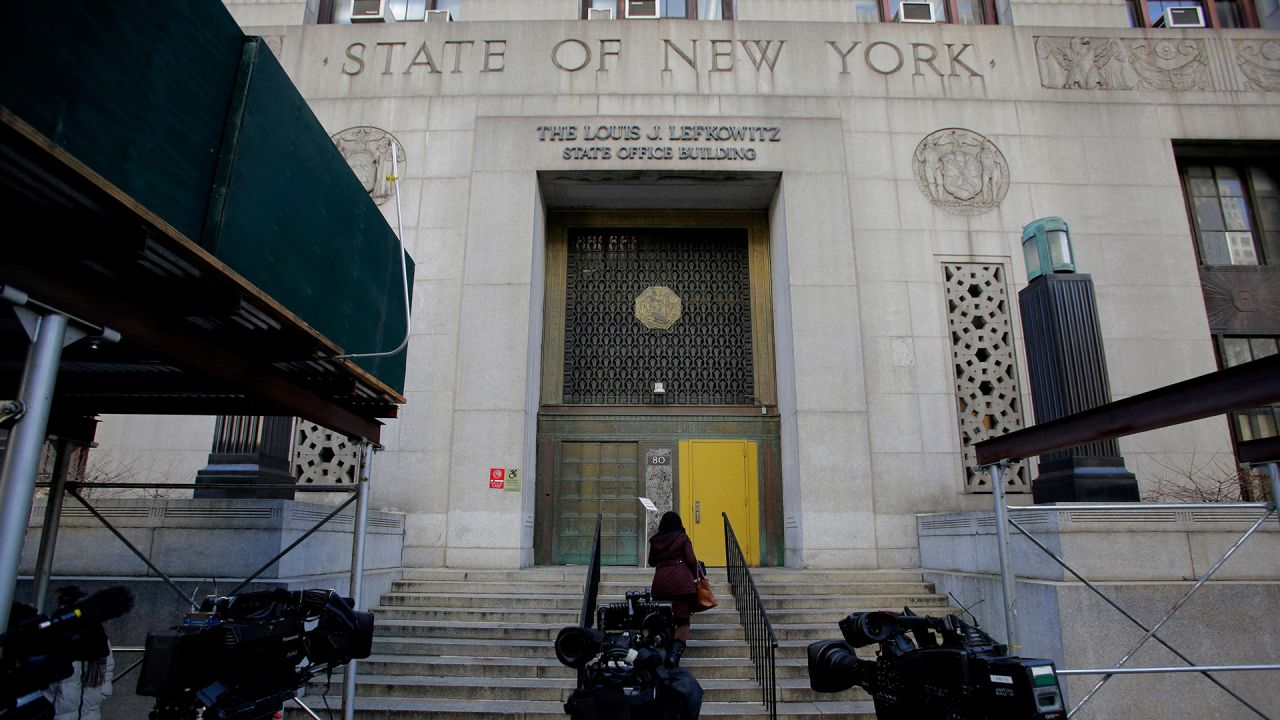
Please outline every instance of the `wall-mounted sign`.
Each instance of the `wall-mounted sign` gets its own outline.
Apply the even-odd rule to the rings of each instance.
[[[521,480],[518,468],[490,468],[489,473],[489,488],[493,490],[500,490],[518,492],[521,487]]]
[[[561,143],[561,158],[565,160],[641,160],[756,161],[759,147],[782,142],[783,132],[780,126],[711,124],[665,124],[620,123],[616,124],[568,124],[540,125],[536,127],[537,141],[544,143]]]

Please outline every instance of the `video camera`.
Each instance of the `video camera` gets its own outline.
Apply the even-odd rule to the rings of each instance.
[[[196,718],[203,707],[203,717],[212,720],[256,720],[270,718],[312,678],[371,653],[374,620],[372,614],[353,610],[353,602],[325,588],[290,592],[284,589],[205,599],[199,612],[189,613],[177,627],[148,634],[137,694],[157,698],[151,720]]]
[[[90,661],[106,657],[110,649],[101,623],[123,615],[133,609],[133,592],[119,585],[63,604],[49,615],[40,615],[30,606],[15,604],[10,619],[9,631],[0,637],[0,718],[7,720],[24,720],[53,717],[53,707],[43,695],[45,688],[72,675],[74,661]]]
[[[577,688],[565,704],[565,712],[575,720],[657,720],[663,718],[698,718],[703,690],[689,672],[676,668],[666,668],[666,662],[675,630],[675,622],[670,603],[652,601],[649,591],[632,591],[625,594],[625,601],[602,606],[597,610],[596,629],[576,626],[562,628],[555,642],[556,657],[561,663],[579,671]]]
[[[808,646],[808,670],[812,690],[831,694],[858,685],[871,693],[879,720],[1061,720],[1067,717],[1063,697],[1052,661],[1044,659],[1028,659],[1008,655],[1008,646],[996,643],[990,636],[956,616],[921,617],[904,608],[900,615],[884,611],[852,613],[838,624],[845,640],[819,641]],[[879,643],[876,661],[858,659],[852,649]]]

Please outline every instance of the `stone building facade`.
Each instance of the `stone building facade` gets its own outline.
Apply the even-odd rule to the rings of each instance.
[[[1274,351],[1280,331],[1280,32],[1274,1],[1201,7],[1214,28],[1153,29],[1130,18],[1161,15],[1153,2],[1000,0],[985,7],[939,1],[934,14],[988,23],[883,23],[899,6],[838,0],[754,0],[654,3],[665,19],[628,18],[615,2],[611,20],[576,0],[457,0],[424,21],[348,24],[329,2],[227,0],[246,32],[263,35],[417,261],[404,407],[387,429],[374,470],[373,507],[406,513],[404,561],[407,566],[505,567],[580,562],[597,513],[603,513],[607,562],[641,562],[647,515],[634,498],[644,496],[707,529],[701,547],[713,545],[725,511],[757,562],[798,567],[903,567],[919,563],[916,514],[988,508],[987,478],[970,470],[972,442],[1033,423],[1017,294],[1028,282],[1019,241],[1025,223],[1054,215],[1070,222],[1078,270],[1094,277],[1112,394],[1118,399]],[[1163,481],[1233,463],[1233,441],[1276,431],[1274,408],[1125,438],[1120,450],[1148,496]],[[213,418],[108,417],[94,462],[151,479],[188,478],[207,461]],[[345,440],[303,423],[294,467],[305,483],[352,478]],[[1010,476],[1010,491],[1029,499],[1033,462]],[[400,1],[392,9],[428,18],[426,4]]]

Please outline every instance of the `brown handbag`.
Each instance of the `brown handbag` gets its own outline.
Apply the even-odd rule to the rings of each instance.
[[[695,582],[696,594],[696,600],[692,607],[692,612],[700,612],[712,609],[718,606],[718,602],[708,580],[704,574],[698,577]]]

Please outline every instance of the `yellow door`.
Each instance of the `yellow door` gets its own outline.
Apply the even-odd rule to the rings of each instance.
[[[734,440],[686,440],[680,442],[679,451],[681,514],[698,559],[710,566],[726,565],[725,538],[723,512],[727,515],[737,539],[749,565],[759,565],[757,469],[756,443]]]

